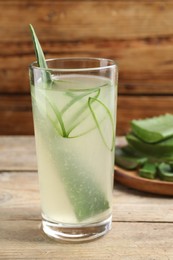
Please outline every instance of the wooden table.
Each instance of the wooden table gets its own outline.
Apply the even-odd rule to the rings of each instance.
[[[40,203],[38,187],[38,180],[36,170],[36,161],[34,139],[32,136],[28,137],[1,136],[0,139],[0,259],[52,259],[66,260],[81,259],[104,260],[108,259],[123,260],[169,260],[173,259],[173,205],[171,197],[165,197],[148,194],[129,189],[118,184],[115,185],[113,196],[113,223],[112,230],[105,236],[95,241],[81,244],[61,244],[47,238],[40,229]]]

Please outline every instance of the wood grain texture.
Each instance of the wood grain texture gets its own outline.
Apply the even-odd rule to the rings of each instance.
[[[172,259],[173,255],[173,246],[172,248],[173,241],[172,232],[173,224],[162,223],[113,223],[112,231],[102,238],[90,243],[71,245],[73,244],[62,244],[51,240],[44,236],[40,230],[39,223],[38,221],[14,221],[1,221],[0,226],[1,233],[0,240],[0,259],[46,259],[51,259],[76,260],[80,259],[87,260],[106,260],[110,259],[121,260],[154,260],[152,259],[163,260]]]
[[[19,136],[15,139],[14,136],[1,136],[0,139],[0,172],[3,171],[23,171],[21,170],[35,171],[37,167],[36,159],[35,142],[34,137],[32,136]]]
[[[24,0],[24,1],[17,0],[15,1],[1,1],[0,7],[2,11],[1,25],[2,29],[0,33],[2,43],[11,40],[18,42],[20,38],[21,42],[30,39],[29,33],[25,30],[25,26],[31,22],[38,25],[42,40],[46,41],[48,40],[47,35],[49,35],[49,41],[56,40],[62,40],[67,41],[72,39],[76,40],[96,38],[104,39],[131,39],[164,36],[172,35],[173,30],[172,9],[173,4],[172,1],[138,1],[134,0],[128,1],[60,1],[44,1],[44,2]],[[14,23],[9,25],[9,34],[4,33],[8,21],[9,16]],[[9,37],[13,35],[13,39]],[[19,28],[16,27],[20,24]]]
[[[173,3],[169,1],[100,1],[50,1],[44,1],[44,2],[23,0],[25,1],[0,1],[1,19],[0,42],[1,51],[0,56],[0,77],[1,81],[0,90],[1,93],[29,93],[28,72],[28,66],[35,58],[31,36],[27,25],[32,22],[35,27],[40,40],[47,57],[87,56],[96,57],[105,57],[117,60],[120,68],[120,86],[123,86],[122,91],[128,93],[125,88],[131,86],[130,91],[138,91],[147,93],[147,88],[153,87],[155,93],[159,93],[172,91],[173,49],[173,22],[172,15]],[[164,87],[159,90],[158,85]],[[138,84],[140,88],[135,88]]]
[[[0,117],[1,121],[0,126],[0,134],[3,135],[11,133],[16,134],[33,134],[33,123],[31,107],[31,103],[30,96],[26,95],[0,95]]]
[[[28,67],[31,62],[35,60],[35,56],[28,26],[29,22],[33,24],[35,28],[47,58],[58,57],[104,57],[113,59],[117,61],[119,68],[119,90],[118,135],[123,134],[128,130],[128,120],[132,118],[143,117],[164,112],[168,110],[168,106],[164,100],[168,97],[171,99],[173,95],[173,21],[172,17],[173,1],[167,0],[163,1],[135,0],[114,1],[100,0],[89,0],[85,1],[79,0],[40,1],[36,0],[0,0],[1,19],[0,30],[0,102],[0,115],[1,121],[0,130],[0,134],[33,134],[33,128],[29,96],[29,88]],[[127,116],[127,111],[123,108],[125,100],[129,106],[128,111],[133,107],[138,108],[136,95],[140,96],[144,95],[146,98],[142,99],[138,98],[141,102],[145,99],[144,104],[139,103],[139,109]],[[156,100],[156,106],[151,100],[153,96],[161,100],[161,95],[164,96],[160,107]],[[170,111],[172,111],[172,105],[170,104]],[[144,107],[150,107],[150,111]],[[9,100],[6,95],[10,95]],[[5,101],[8,105],[4,106]],[[15,103],[18,98],[18,104]]]

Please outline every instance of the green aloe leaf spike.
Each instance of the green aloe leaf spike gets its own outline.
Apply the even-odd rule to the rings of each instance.
[[[34,29],[32,25],[30,23],[29,27],[30,25],[30,29],[32,36],[32,38],[34,46],[35,53],[37,60],[38,65],[39,67],[44,69],[48,69],[48,68],[45,58],[44,54],[38,39]],[[44,82],[48,84],[52,82],[50,73],[49,72],[45,70],[43,75],[44,79]]]
[[[112,115],[110,111],[105,105],[105,104],[100,101],[100,100],[96,98],[91,98],[91,96],[88,100],[88,105],[91,112],[93,118],[97,127],[104,144],[105,144],[106,147],[111,151],[113,151],[115,141],[114,132],[114,123]],[[94,111],[93,107],[92,109],[92,104],[94,101],[98,103],[98,105],[100,105],[105,111],[107,115],[109,120],[110,120],[112,131],[112,138],[111,145],[108,144],[107,141],[102,132],[102,130],[100,126],[99,121],[95,112]]]

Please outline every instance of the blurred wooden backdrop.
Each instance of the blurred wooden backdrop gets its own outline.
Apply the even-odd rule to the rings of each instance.
[[[113,1],[95,0],[91,1],[73,0],[69,1],[63,0],[0,0],[0,113],[0,134],[33,134],[33,126],[29,91],[28,70],[28,65],[35,59],[31,37],[28,27],[29,22],[33,24],[35,28],[47,58],[54,57],[60,57],[75,56],[102,57],[114,59],[118,62],[119,68],[119,88],[117,134],[125,134],[129,127],[129,121],[130,119],[162,114],[166,112],[173,113],[173,1],[169,0],[160,1],[144,0],[125,0]]]

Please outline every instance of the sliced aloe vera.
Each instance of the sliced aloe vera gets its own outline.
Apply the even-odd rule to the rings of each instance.
[[[135,149],[131,146],[130,145],[126,145],[120,148],[122,149],[122,150],[125,154],[130,156],[140,158],[145,156],[140,152]]]
[[[84,101],[83,100],[83,99],[79,101],[81,104],[81,106],[75,112],[72,116],[69,123],[69,127],[67,132],[69,138],[75,138],[83,135],[90,132],[92,130],[97,126],[91,122],[90,111],[88,105],[88,98]],[[87,96],[90,95],[90,97],[98,98],[100,93],[100,89],[97,89],[84,96],[84,97],[88,97]],[[82,128],[81,126],[82,123]],[[94,103],[94,100],[93,101]],[[91,123],[88,123],[89,122]]]
[[[61,177],[66,188],[67,193],[70,201],[74,209],[75,214],[78,220],[82,221],[88,218],[90,218],[108,209],[109,209],[109,203],[104,193],[100,187],[97,182],[93,177],[92,170],[88,167],[85,166],[85,162],[79,159],[80,155],[78,153],[78,157],[74,152],[72,156],[71,151],[66,151],[62,157],[62,151],[63,147],[61,145],[61,149],[57,150],[55,158],[58,162],[58,167],[61,167]],[[77,170],[75,169],[77,165]],[[66,167],[63,166],[66,165]]]
[[[131,125],[133,133],[139,137],[142,140],[147,143],[154,143],[162,141],[167,138],[173,136],[173,115],[169,114],[165,114],[157,117],[149,118],[141,120],[133,120],[131,121]]]
[[[131,170],[133,170],[144,164],[147,160],[147,158],[146,157],[142,157],[132,154],[131,155],[125,152],[122,148],[116,147],[115,152],[115,164],[116,164],[124,169]]]
[[[156,177],[157,172],[157,168],[156,164],[147,162],[142,166],[144,167],[140,168],[139,173],[140,176],[144,178],[153,179],[157,178]]]
[[[85,97],[93,93],[94,92],[98,93],[99,92],[97,88],[96,90],[87,91],[86,93],[81,93],[83,94],[73,96],[71,100],[65,105],[61,111],[61,114],[63,114],[71,108],[71,106],[75,105],[75,103],[80,101]]]
[[[161,142],[154,144],[149,144],[144,142],[132,134],[127,134],[126,137],[128,144],[138,151],[148,156],[163,158],[168,158],[173,156],[173,137]]]
[[[114,121],[110,110],[105,106],[106,105],[96,98],[91,98],[91,96],[88,100],[88,105],[95,123],[97,127],[103,142],[107,148],[111,151],[113,150],[115,143],[115,138],[114,129],[115,129],[114,125]],[[102,110],[104,114],[105,112],[105,120],[103,120],[103,115],[100,109],[99,110],[97,114],[97,111],[93,109],[93,104],[96,103]],[[105,123],[103,128],[102,126],[102,121],[103,123],[106,119],[108,128],[110,128],[111,131],[107,132],[106,130],[105,132]]]
[[[173,182],[173,172],[172,168],[169,164],[165,163],[161,163],[158,167],[158,173],[160,178],[165,181],[169,181]]]

